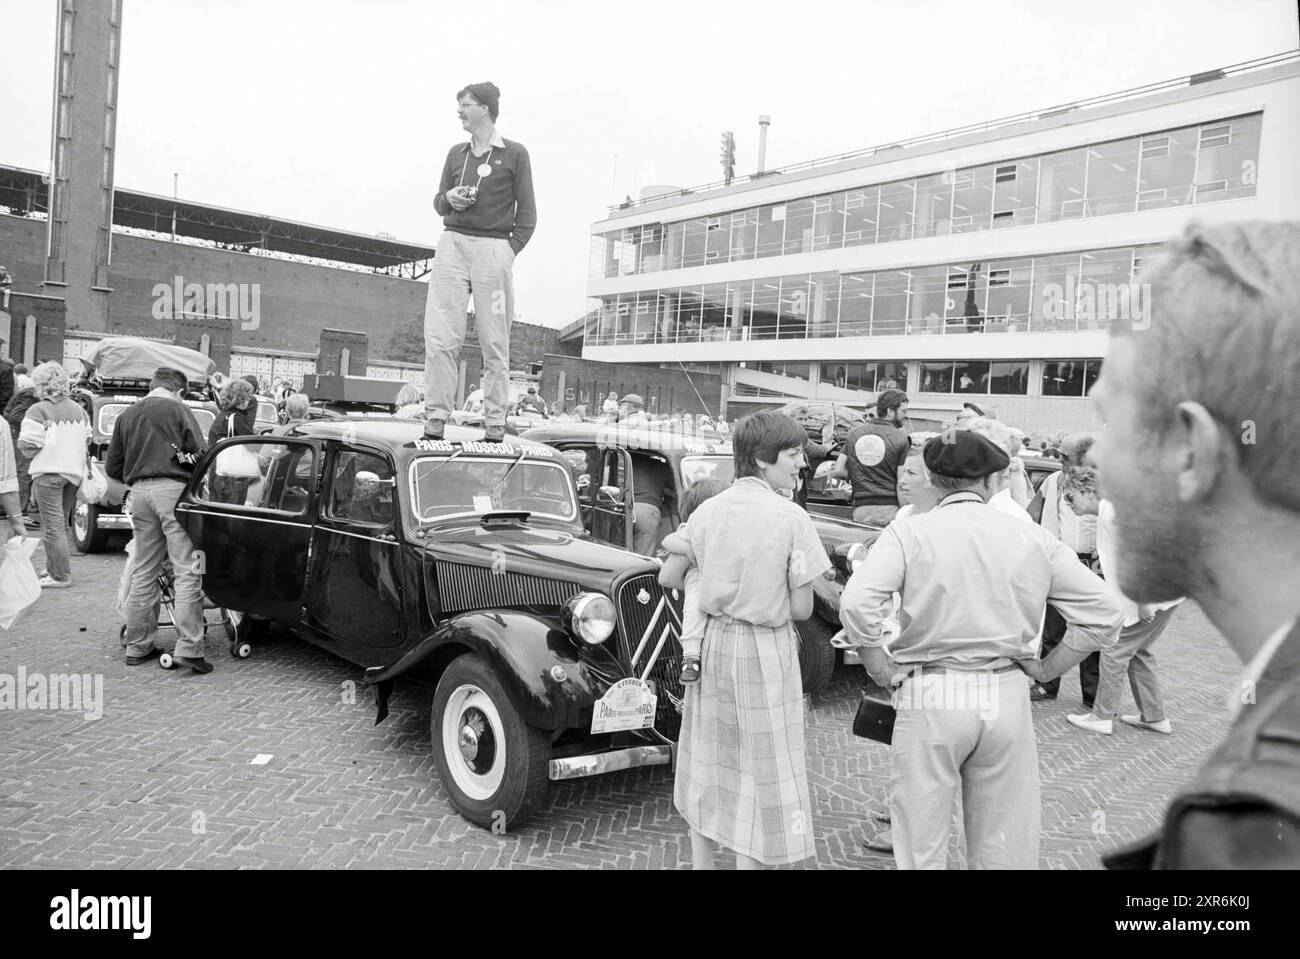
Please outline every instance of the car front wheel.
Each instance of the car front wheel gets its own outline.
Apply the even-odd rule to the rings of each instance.
[[[111,532],[99,528],[98,523],[99,509],[97,505],[78,502],[73,510],[69,520],[73,534],[74,544],[79,553],[86,554],[101,552],[105,548]]]
[[[475,655],[465,655],[453,661],[442,675],[434,694],[431,718],[431,736],[435,762],[455,808],[468,819],[500,833],[527,819],[543,800],[548,789],[549,740],[544,733],[527,725],[512,705],[499,681],[484,661]]]

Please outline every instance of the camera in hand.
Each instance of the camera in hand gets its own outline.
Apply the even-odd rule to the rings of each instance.
[[[478,192],[478,188],[474,186],[468,186],[464,188],[463,196],[471,203],[476,201]]]

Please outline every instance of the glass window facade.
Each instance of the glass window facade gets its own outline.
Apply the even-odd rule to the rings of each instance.
[[[968,395],[1028,395],[1028,360],[941,360],[920,362],[921,376],[920,392]]]
[[[1097,359],[1072,359],[1066,360],[1044,362],[1042,378],[1042,395],[1046,397],[1082,397],[1087,395],[1098,377],[1101,367],[1101,361]]]
[[[830,361],[820,363],[820,377],[823,384],[842,389],[876,392],[886,389],[907,390],[907,364],[902,362],[850,362]]]
[[[614,231],[592,238],[592,278],[612,277],[992,229],[1118,214],[1163,207],[1239,198],[1255,195],[1262,114],[1257,113],[1030,157],[1025,157],[687,220]]]
[[[1144,319],[1127,311],[1145,307],[1141,298],[1130,305],[1129,290],[1144,252],[1154,247],[1124,247],[1035,257],[943,264],[865,273],[802,273],[698,286],[652,289],[602,298],[599,329],[588,332],[588,345],[605,345],[652,342],[665,343],[983,333],[1105,330],[1116,322]]]

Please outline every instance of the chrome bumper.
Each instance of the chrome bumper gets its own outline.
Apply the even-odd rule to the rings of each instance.
[[[579,778],[615,771],[645,766],[672,765],[674,748],[666,744],[634,747],[591,755],[552,759],[549,764],[549,777],[551,781]]]
[[[117,530],[133,530],[132,522],[129,516],[119,513],[100,513],[96,519],[96,525],[98,529]]]

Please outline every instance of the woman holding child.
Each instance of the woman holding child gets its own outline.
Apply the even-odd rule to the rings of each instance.
[[[733,434],[736,482],[699,505],[682,528],[663,542],[670,555],[660,577],[666,587],[684,589],[689,566],[699,571],[687,590],[684,635],[692,632],[690,611],[696,606],[704,615],[697,679],[687,659],[683,679],[687,681],[674,802],[691,828],[693,867],[714,868],[713,842],[735,851],[738,869],[793,862],[815,856],[810,796],[805,767],[803,698],[794,621],[812,615],[812,581],[831,566],[808,514],[787,497],[797,484],[808,434],[796,421],[775,412],[760,412],[741,419]],[[689,657],[692,636],[683,635]]]

